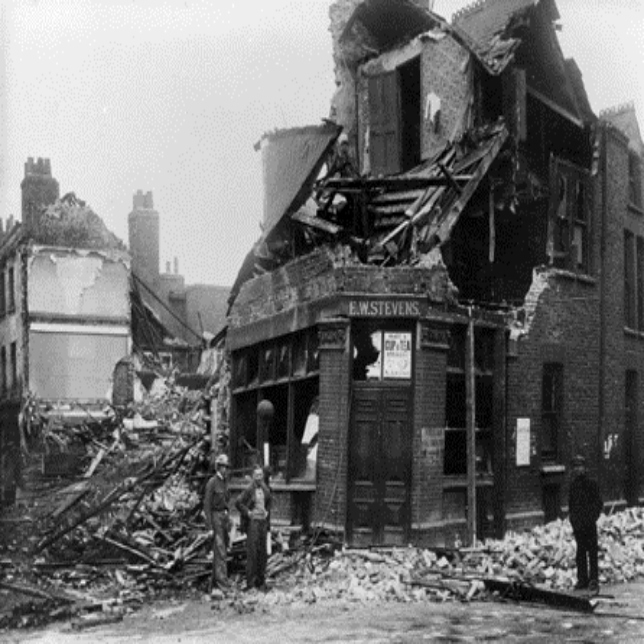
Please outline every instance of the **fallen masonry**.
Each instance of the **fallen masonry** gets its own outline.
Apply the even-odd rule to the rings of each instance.
[[[51,423],[46,430],[60,445],[66,441],[86,446],[78,476],[71,478],[60,477],[33,490],[31,505],[21,504],[0,516],[0,628],[34,626],[56,619],[72,619],[73,628],[83,629],[117,620],[143,603],[162,596],[206,598],[212,559],[210,539],[204,523],[201,501],[209,471],[210,443],[204,392],[178,387],[172,380],[159,378],[141,401],[96,423],[67,428]],[[472,548],[450,549],[392,548],[350,549],[323,533],[304,534],[275,527],[272,534],[272,550],[267,569],[270,593],[241,593],[245,555],[245,536],[232,527],[228,567],[235,591],[218,599],[208,597],[217,611],[229,607],[242,613],[277,604],[297,605],[334,600],[353,602],[469,601],[499,599],[539,602],[587,612],[593,610],[597,600],[571,593],[575,582],[574,540],[568,520],[559,520],[523,533],[508,533],[502,541],[487,541]],[[644,577],[644,509],[632,508],[602,515],[600,522],[600,584],[617,584]]]

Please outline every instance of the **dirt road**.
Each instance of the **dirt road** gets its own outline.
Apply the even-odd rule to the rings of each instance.
[[[382,603],[368,605],[343,601],[292,605],[265,605],[261,597],[242,606],[212,601],[208,598],[148,605],[141,610],[125,616],[122,622],[76,631],[66,622],[42,630],[29,632],[15,631],[0,633],[0,641],[9,643],[52,644],[137,643],[142,642],[195,644],[200,642],[234,644],[277,642],[281,644],[301,644],[347,642],[358,643],[475,642],[567,642],[638,643],[644,641],[644,583],[602,589],[616,598],[609,603],[602,603],[592,615],[550,609],[528,604],[489,602],[460,603],[456,602]]]

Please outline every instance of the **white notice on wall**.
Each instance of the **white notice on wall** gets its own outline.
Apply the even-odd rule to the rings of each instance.
[[[516,466],[525,466],[530,465],[530,418],[517,418],[516,445]]]
[[[407,379],[411,378],[411,333],[404,333],[386,332],[384,335],[384,367],[383,378]]]

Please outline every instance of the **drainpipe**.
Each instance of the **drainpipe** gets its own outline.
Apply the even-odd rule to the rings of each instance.
[[[599,405],[599,422],[597,434],[597,476],[601,481],[602,475],[605,411],[605,376],[606,368],[605,364],[606,340],[606,307],[604,299],[606,292],[606,258],[607,236],[607,156],[608,156],[606,127],[602,125],[602,134],[601,139],[602,151],[600,156],[601,164],[601,176],[602,194],[601,217],[600,266],[601,273],[600,284],[599,310],[600,318],[599,393],[598,401]]]
[[[466,433],[467,473],[467,513],[468,545],[473,548],[477,542],[476,519],[476,431],[475,412],[476,408],[475,387],[475,331],[471,305],[468,309],[468,318],[466,352],[465,359],[466,383]]]

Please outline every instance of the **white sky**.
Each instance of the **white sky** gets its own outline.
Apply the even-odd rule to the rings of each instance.
[[[262,201],[260,156],[252,146],[269,129],[319,123],[327,115],[334,88],[327,0],[165,0],[147,1],[69,0],[4,1],[4,25],[0,22],[0,52],[5,68],[0,80],[0,138],[0,216],[20,215],[20,185],[27,156],[49,157],[62,194],[72,191],[88,202],[114,232],[127,242],[127,218],[136,189],[151,190],[161,218],[161,269],[176,255],[187,281],[231,285],[244,256],[259,235]],[[563,26],[560,38],[565,55],[574,57],[581,68],[594,111],[634,99],[639,118],[644,119],[644,0],[558,0]],[[448,18],[468,1],[436,0],[433,10]]]

